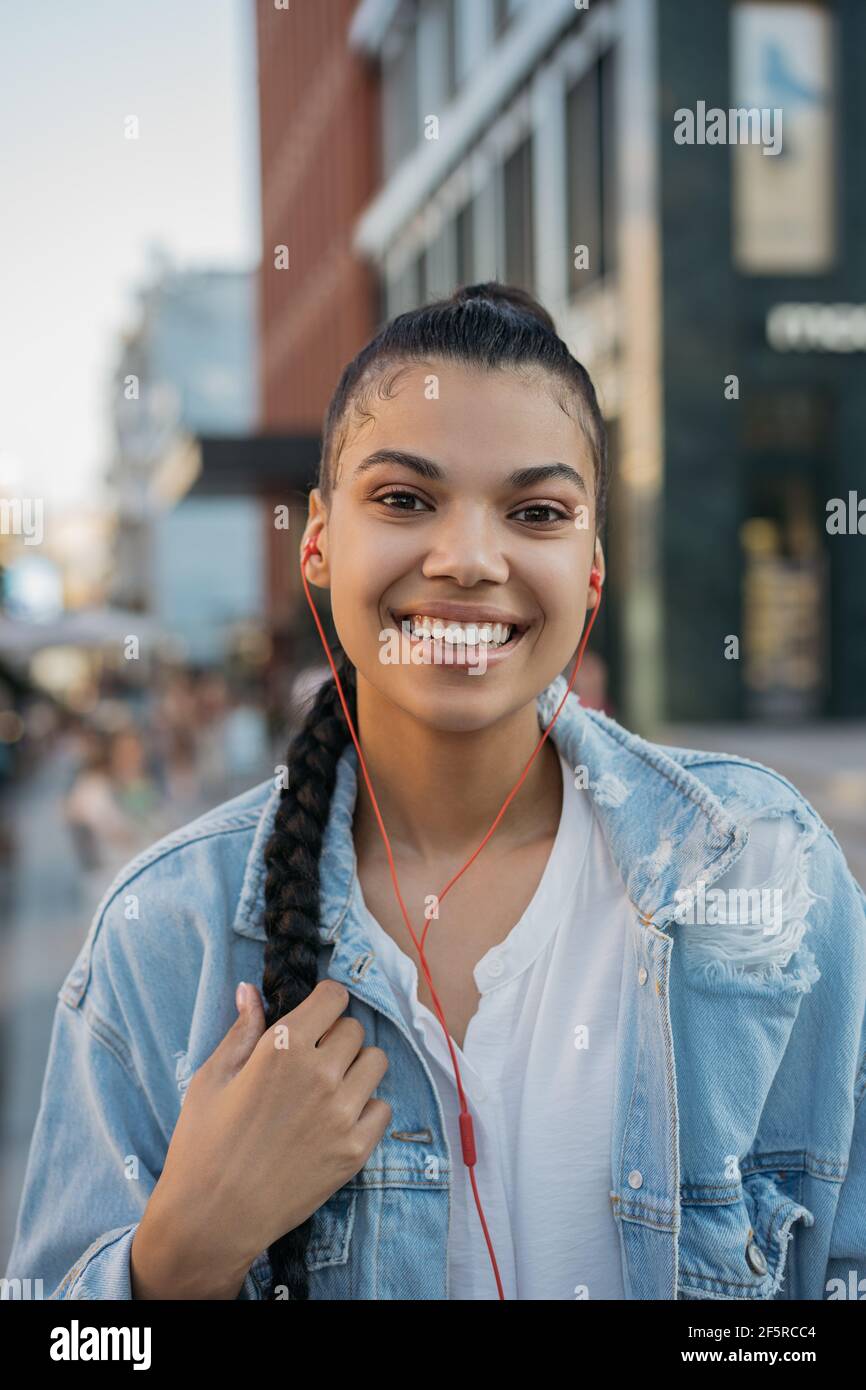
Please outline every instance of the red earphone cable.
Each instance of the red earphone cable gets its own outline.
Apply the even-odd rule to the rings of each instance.
[[[420,943],[415,935],[400,890],[391,847],[340,681],[323,628],[310,593],[304,565],[311,554],[320,554],[316,541],[311,539],[304,548],[301,560],[301,575],[306,596],[330,666],[347,723],[360,763],[373,808],[385,846],[396,895],[407,927],[416,949],[445,1038],[454,1071],[460,1107],[459,1122],[463,1160],[468,1170],[475,1202],[491,1261],[500,1300],[505,1298],[499,1271],[477,1188],[474,1167],[477,1159],[472,1118],[468,1108],[453,1043],[427,964],[423,948],[429,921],[425,924]],[[591,583],[597,594],[597,600],[578,648],[573,671],[561,701],[513,789],[509,794],[484,838],[470,858],[436,898],[439,903],[476,858],[490,838],[526,777],[531,766],[548,736],[570,692],[580,666],[588,639],[600,605],[601,595],[601,574],[594,565],[591,574]]]

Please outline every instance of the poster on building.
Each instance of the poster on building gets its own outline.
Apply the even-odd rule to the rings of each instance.
[[[820,3],[761,3],[743,0],[732,7],[731,50],[731,105],[739,111],[759,112],[752,126],[772,132],[772,140],[732,142],[733,256],[737,268],[747,273],[780,274],[823,272],[831,266],[835,252],[833,116],[833,21],[827,6]]]

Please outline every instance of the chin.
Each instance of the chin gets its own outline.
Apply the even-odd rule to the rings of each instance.
[[[453,672],[437,682],[437,689],[432,681],[426,690],[415,677],[410,684],[404,681],[382,692],[391,703],[418,723],[443,733],[474,733],[486,728],[511,714],[536,696],[534,691],[519,692],[504,682],[497,687],[484,684],[486,676],[471,676],[466,672]]]

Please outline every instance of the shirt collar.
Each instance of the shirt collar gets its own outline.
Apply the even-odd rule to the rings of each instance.
[[[712,883],[738,856],[748,842],[748,829],[738,826],[709,788],[660,746],[643,740],[600,712],[582,707],[575,695],[569,695],[549,736],[592,796],[613,857],[632,902],[647,920],[674,901],[677,889],[700,878]],[[357,785],[357,753],[350,739],[340,755],[320,860],[320,939],[323,945],[332,944],[351,906],[356,876],[356,859],[352,831]],[[281,792],[274,787],[264,805],[249,853],[233,926],[235,933],[264,941],[265,846],[271,834]],[[567,682],[561,674],[537,697],[539,727],[545,729],[566,691]]]

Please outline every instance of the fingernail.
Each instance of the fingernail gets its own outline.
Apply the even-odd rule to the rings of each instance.
[[[236,1006],[238,1013],[243,1010],[246,1000],[246,991],[245,982],[241,981],[238,985],[236,991]]]

